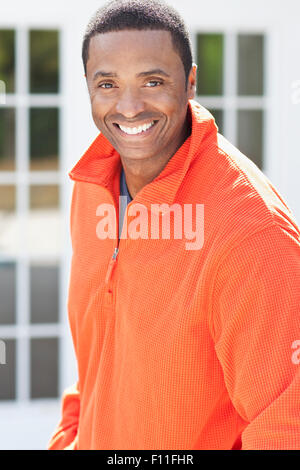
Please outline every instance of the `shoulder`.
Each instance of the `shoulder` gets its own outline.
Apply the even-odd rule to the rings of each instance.
[[[243,237],[272,226],[279,226],[299,234],[299,230],[294,216],[287,202],[270,180],[253,162],[226,139],[218,133],[216,150],[211,161],[211,173],[213,177],[213,183],[211,189],[211,200],[215,200],[218,219],[223,228],[230,232],[234,229]]]
[[[221,135],[217,134],[215,141],[208,151],[200,152],[189,172],[189,177],[186,182],[181,198],[183,202],[187,193],[192,201],[203,204],[204,210],[204,242],[209,252],[216,262],[228,254],[234,248],[243,245],[243,241],[260,232],[273,232],[276,227],[280,229],[278,233],[284,232],[291,234],[295,239],[300,240],[299,228],[292,212],[283,197],[265,174],[245,155],[237,148],[231,144]]]

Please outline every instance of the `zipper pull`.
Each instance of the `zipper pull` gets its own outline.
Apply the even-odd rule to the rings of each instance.
[[[114,267],[116,263],[117,256],[119,251],[120,250],[116,247],[114,251],[113,255],[109,263],[109,264],[105,280],[105,283],[108,284],[111,277],[112,272]]]

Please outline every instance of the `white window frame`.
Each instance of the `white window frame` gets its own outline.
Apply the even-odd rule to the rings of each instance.
[[[5,108],[10,107],[15,108],[16,150],[15,171],[0,171],[0,185],[14,185],[16,189],[16,208],[15,212],[18,222],[18,246],[19,254],[15,257],[0,254],[0,262],[11,262],[16,264],[16,323],[12,325],[0,325],[0,338],[4,340],[9,339],[16,339],[16,400],[0,400],[0,413],[18,405],[26,407],[41,403],[60,403],[63,390],[69,385],[74,375],[73,348],[69,329],[67,311],[67,302],[69,271],[71,254],[70,250],[69,229],[69,214],[70,190],[66,176],[68,163],[64,162],[63,156],[66,149],[64,116],[66,109],[63,57],[66,46],[64,28],[60,25],[50,24],[28,25],[21,27],[17,24],[10,26],[0,24],[0,30],[15,30],[15,92],[6,95],[6,102],[0,106]],[[59,209],[62,227],[62,243],[61,252],[56,259],[47,255],[34,257],[28,252],[24,235],[30,212],[29,205],[29,197],[30,185],[58,185],[60,193],[60,200]],[[57,107],[59,114],[59,166],[58,171],[29,171],[29,110],[31,106],[38,107]],[[30,30],[53,30],[58,31],[59,39],[59,81],[58,94],[30,94],[29,83],[29,36]],[[57,264],[59,271],[59,314],[58,323],[44,324],[30,324],[30,263],[36,261],[40,264]],[[58,364],[58,397],[46,399],[30,399],[30,338],[54,337],[59,339]]]
[[[278,36],[270,27],[260,28],[251,27],[247,28],[228,27],[220,28],[210,28],[200,27],[197,29],[193,28],[192,33],[192,45],[195,61],[196,59],[197,43],[197,34],[222,34],[224,39],[223,72],[223,96],[209,96],[197,95],[196,100],[202,105],[207,108],[214,109],[219,109],[223,111],[223,134],[226,139],[235,146],[237,146],[237,111],[254,109],[263,111],[264,121],[263,144],[262,152],[263,160],[263,172],[273,181],[275,185],[280,185],[281,181],[281,166],[278,149],[272,136],[275,136],[278,131],[278,120],[272,111],[276,106],[275,101],[278,96],[279,79],[278,62],[276,55],[278,52]],[[264,39],[263,64],[264,70],[264,84],[263,82],[264,95],[260,96],[238,96],[237,91],[238,70],[237,66],[238,60],[238,34],[247,35],[263,35]]]

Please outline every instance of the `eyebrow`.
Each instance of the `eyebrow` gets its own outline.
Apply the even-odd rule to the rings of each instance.
[[[157,68],[158,69],[154,69],[147,71],[142,72],[138,74],[137,75],[138,79],[140,77],[144,77],[152,75],[161,75],[166,77],[170,77],[171,76],[161,69]],[[116,73],[112,72],[106,72],[99,70],[94,74],[93,81],[100,77],[104,78],[111,77],[115,78],[119,76]]]

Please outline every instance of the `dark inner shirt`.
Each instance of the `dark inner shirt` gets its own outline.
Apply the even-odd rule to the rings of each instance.
[[[120,238],[122,230],[123,222],[126,209],[127,205],[132,201],[132,198],[128,190],[125,177],[124,169],[122,168],[120,179],[120,193],[121,199],[120,198],[119,216],[119,238]]]

